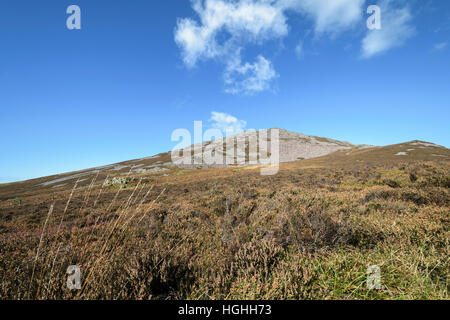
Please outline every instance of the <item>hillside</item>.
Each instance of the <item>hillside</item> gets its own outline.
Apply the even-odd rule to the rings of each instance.
[[[184,165],[177,165],[172,162],[171,152],[168,152],[145,158],[131,160],[109,165],[68,173],[34,179],[22,182],[6,184],[0,184],[0,200],[5,200],[20,195],[39,193],[46,189],[51,192],[69,189],[76,183],[78,187],[89,187],[92,182],[96,187],[100,182],[117,177],[139,177],[144,175],[156,179],[162,179],[175,174],[181,169],[189,170],[210,168],[239,167],[254,167],[249,162],[248,133],[244,132],[222,139],[202,143],[201,150],[204,151],[207,146],[215,148],[224,158],[225,165],[206,165],[200,160],[200,164]],[[324,165],[333,165],[339,163],[384,163],[405,161],[436,161],[441,160],[446,161],[450,159],[450,149],[430,143],[418,140],[400,144],[382,147],[378,147],[367,145],[354,145],[350,143],[321,137],[310,136],[281,129],[279,139],[279,159],[280,163],[295,162],[299,160],[315,159]],[[234,145],[235,150],[239,150],[239,144],[244,141],[245,149],[238,151],[234,154],[228,154],[224,151],[227,145]],[[263,132],[270,138],[270,129],[257,131]],[[201,147],[197,145],[191,146],[193,152]],[[269,154],[270,152],[270,139],[269,140]],[[230,166],[225,163],[232,163]]]
[[[297,148],[284,158],[277,175],[261,176],[259,166],[246,165],[217,168],[190,169],[173,166],[168,153],[97,168],[0,186],[0,273],[4,275],[0,288],[0,298],[85,299],[425,299],[448,299],[448,275],[450,227],[450,150],[427,142],[415,141],[383,147],[357,146],[333,140],[282,132],[286,148]],[[65,289],[66,270],[69,265],[79,265],[83,275],[83,288],[72,292]],[[366,271],[370,265],[379,265],[382,273],[382,290],[367,290]],[[305,160],[287,161],[300,156]]]

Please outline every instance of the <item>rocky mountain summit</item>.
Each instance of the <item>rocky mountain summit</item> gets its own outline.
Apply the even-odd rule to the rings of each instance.
[[[44,189],[61,190],[75,186],[85,188],[99,184],[103,180],[114,186],[121,179],[146,176],[155,179],[161,179],[184,174],[189,170],[194,170],[212,168],[248,168],[293,162],[309,160],[324,163],[390,163],[406,161],[448,161],[450,157],[450,149],[429,142],[417,140],[393,145],[379,147],[368,145],[355,145],[348,142],[287,131],[283,129],[274,128],[255,131],[247,131],[223,138],[192,145],[182,150],[176,150],[138,159],[72,172],[65,173],[16,183],[0,185],[0,190],[7,190],[6,198],[15,194],[27,191]],[[186,157],[187,162],[177,163],[175,155],[182,151]]]
[[[281,163],[289,162],[320,157],[333,153],[337,151],[350,149],[358,147],[348,142],[340,141],[326,138],[311,136],[299,133],[292,132],[284,129],[274,128],[255,131],[256,130],[247,131],[239,133],[223,138],[196,144],[180,150],[176,150],[172,152],[172,158],[176,166],[184,168],[224,167],[233,166],[242,166],[256,164],[263,164],[270,163],[271,159],[276,155],[276,159],[272,159],[272,162]],[[180,161],[174,160],[179,157]],[[183,162],[181,157],[185,157]]]

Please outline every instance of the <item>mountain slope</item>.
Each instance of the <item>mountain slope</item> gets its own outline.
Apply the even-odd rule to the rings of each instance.
[[[249,132],[244,132],[219,140],[205,142],[201,145],[193,145],[191,150],[204,151],[208,148],[213,148],[223,156],[225,165],[208,165],[203,163],[188,165],[175,165],[172,161],[171,153],[168,152],[145,158],[126,161],[114,164],[20,182],[0,185],[0,200],[9,199],[24,193],[39,193],[46,189],[51,191],[71,189],[76,183],[78,188],[82,188],[102,184],[105,180],[112,184],[125,181],[131,177],[147,176],[152,179],[163,178],[179,174],[181,169],[198,169],[216,167],[238,167],[249,166],[249,153],[248,142]],[[450,161],[450,149],[431,143],[417,140],[405,143],[381,147],[362,145],[357,146],[347,142],[295,133],[279,128],[279,139],[280,163],[287,163],[302,160],[313,159],[315,165],[319,164],[323,165],[353,163],[380,163],[423,160],[428,161]],[[273,129],[257,131],[258,137],[266,135],[269,137]],[[238,152],[232,153],[226,150],[225,145],[236,145]],[[259,150],[271,154],[270,137],[267,149]]]
[[[22,299],[28,296],[43,299],[74,299],[73,291],[61,289],[67,280],[67,266],[79,265],[85,286],[76,298],[83,299],[252,299],[256,297],[263,299],[448,299],[448,242],[450,195],[450,150],[422,141],[412,142],[384,147],[353,146],[316,158],[282,163],[276,175],[260,175],[260,166],[239,166],[186,170],[172,166],[169,153],[93,169],[0,186],[0,273],[4,275],[0,288],[0,299]],[[381,265],[383,286],[380,290],[368,290],[366,285],[367,269],[371,265]]]

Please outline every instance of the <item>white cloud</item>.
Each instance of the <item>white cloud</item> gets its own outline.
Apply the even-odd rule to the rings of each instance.
[[[254,63],[242,63],[241,52],[247,44],[261,44],[266,40],[282,38],[288,34],[289,29],[287,23],[286,11],[294,11],[309,16],[314,20],[316,33],[328,32],[333,33],[339,32],[354,25],[361,17],[363,0],[218,0],[192,0],[192,7],[198,16],[199,21],[189,18],[179,19],[175,31],[175,40],[182,52],[183,61],[188,68],[194,67],[199,60],[216,59],[225,64],[224,78],[226,86],[225,91],[234,94],[240,93],[251,94],[270,89],[272,81],[278,76],[271,61],[259,54]]]
[[[299,41],[295,49],[295,52],[297,56],[299,59],[303,58],[304,53],[303,48],[303,41]]]
[[[438,51],[443,49],[447,47],[448,46],[448,42],[447,41],[445,42],[438,43],[434,45],[434,51]]]
[[[316,33],[330,33],[335,34],[344,30],[352,27],[362,19],[364,11],[363,7],[365,0],[279,0],[279,6],[284,10],[293,10],[305,14],[314,20]]]
[[[247,122],[243,120],[240,120],[230,114],[212,111],[210,121],[213,121],[212,127],[221,130],[226,136],[235,134],[244,131],[247,124]]]
[[[224,71],[225,91],[234,94],[240,93],[251,94],[270,89],[277,74],[270,59],[259,54],[255,55],[255,62],[251,63],[242,61],[242,53],[248,45],[260,45],[269,40],[280,39],[288,35],[289,31],[287,13],[296,13],[311,20],[314,25],[315,36],[326,34],[333,36],[355,27],[359,23],[363,27],[366,0],[192,0],[192,6],[197,18],[184,18],[178,19],[174,34],[175,40],[180,49],[184,64],[189,68],[196,66],[199,61],[214,59],[224,65]],[[411,15],[408,8],[394,8],[391,3],[399,0],[381,0],[381,4],[385,9],[382,13],[382,19],[383,29],[368,32],[362,43],[362,56],[367,58],[400,45],[413,35],[414,28],[410,25]],[[295,49],[297,54],[301,56],[302,46],[300,43]]]
[[[272,5],[272,1],[263,0],[255,1],[243,0],[237,1],[215,0],[193,0],[193,7],[200,19],[200,23],[189,18],[179,19],[177,25],[175,32],[175,41],[182,50],[183,60],[188,67],[194,66],[198,60],[228,55],[240,48],[242,43],[251,42],[258,43],[266,39],[277,38],[287,35],[288,29],[285,17],[281,11]],[[224,36],[227,38],[221,42],[218,40],[219,36]]]
[[[181,49],[184,63],[189,68],[195,66],[199,60],[203,60],[216,58],[225,65],[224,79],[226,86],[225,91],[234,94],[240,93],[253,94],[270,88],[272,80],[277,76],[270,60],[259,55],[253,64],[241,62],[241,52],[246,44],[260,44],[266,40],[281,38],[288,34],[288,27],[286,23],[286,17],[280,9],[274,6],[275,1],[269,0],[240,0],[236,1],[216,0],[194,0],[192,5],[199,18],[199,22],[189,18],[179,19],[175,31],[175,41]]]
[[[244,93],[247,94],[252,94],[269,89],[272,80],[277,77],[277,75],[270,61],[260,55],[256,58],[256,62],[252,64],[248,63],[242,64],[241,60],[238,58],[230,62],[227,66],[224,77],[227,88],[226,87],[226,92],[234,94]]]
[[[412,16],[409,7],[397,8],[393,8],[393,0],[384,0],[379,3],[381,10],[381,22],[382,30],[370,30],[362,41],[362,58],[370,58],[376,55],[402,45],[415,34],[415,27],[411,24],[412,20]]]

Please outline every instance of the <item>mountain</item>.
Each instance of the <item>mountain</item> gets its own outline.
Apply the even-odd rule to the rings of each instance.
[[[351,143],[297,133],[277,128],[255,131],[247,131],[224,138],[193,145],[181,150],[186,154],[192,153],[192,159],[188,159],[188,163],[177,164],[178,167],[190,169],[196,169],[212,167],[222,167],[251,165],[251,159],[254,159],[255,164],[261,164],[261,162],[269,162],[271,157],[277,148],[276,154],[280,154],[277,162],[282,163],[314,158],[324,156],[340,150],[349,150],[356,147]],[[207,155],[211,153],[217,153],[218,163],[211,164]],[[276,139],[278,147],[273,146]]]
[[[279,131],[279,163],[286,163],[302,161],[314,159],[315,163],[328,164],[335,164],[352,162],[357,163],[377,163],[424,160],[450,160],[450,150],[442,146],[420,140],[382,147],[366,145],[354,145],[348,142],[313,136],[292,132],[282,129],[268,129],[254,132],[245,131],[225,138],[194,145],[182,150],[192,153],[192,164],[173,164],[171,152],[162,153],[157,155],[84,170],[56,175],[20,182],[0,185],[0,198],[8,198],[20,193],[44,189],[57,190],[70,189],[76,182],[78,187],[86,187],[92,184],[98,184],[103,181],[113,184],[120,178],[125,179],[132,177],[148,176],[152,178],[162,178],[177,174],[181,169],[186,170],[211,168],[238,167],[251,167],[256,165],[249,162],[254,153],[266,154],[266,158],[258,158],[257,165],[261,159],[265,161],[271,157],[273,132]],[[195,154],[202,154],[212,151],[224,160],[221,164],[208,164]],[[256,135],[259,139],[257,148],[252,151],[249,145],[250,139]],[[231,150],[227,150],[227,146],[231,146]]]
[[[414,141],[382,147],[359,145],[280,130],[270,129],[243,133],[220,140],[202,143],[183,149],[190,160],[197,162],[179,167],[173,163],[169,152],[142,159],[0,186],[0,270],[4,276],[0,291],[0,298],[25,298],[32,291],[41,299],[99,299],[198,299],[204,298],[224,299],[285,298],[302,299],[365,299],[373,295],[387,299],[420,299],[426,294],[432,299],[448,299],[448,241],[450,197],[450,149],[423,141]],[[67,266],[79,265],[85,286],[79,293],[61,289],[66,282]],[[383,288],[375,293],[366,289],[367,266],[379,264],[383,269]],[[255,155],[266,155],[272,159],[278,148],[280,163],[276,175],[262,175],[261,170],[273,167],[251,164]],[[201,163],[209,153],[217,160],[227,160],[223,166]],[[256,148],[252,141],[261,139]],[[411,270],[411,266],[426,266]]]

